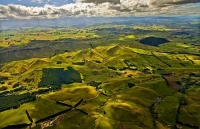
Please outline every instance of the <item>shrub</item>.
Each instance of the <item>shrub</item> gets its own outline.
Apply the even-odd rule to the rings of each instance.
[[[118,70],[113,66],[108,66],[108,68],[114,70]]]
[[[91,86],[93,86],[97,87],[102,83],[100,82],[90,81],[92,82],[87,83]]]
[[[101,63],[101,61],[97,60],[93,60],[97,63]]]
[[[118,69],[121,71],[129,69],[127,68],[129,67],[125,67]]]
[[[20,86],[20,82],[18,82],[16,83],[11,87],[15,88]]]
[[[131,88],[136,85],[133,83],[128,83],[128,87]]]
[[[74,62],[71,64],[76,65],[81,65],[81,66],[85,65],[85,62]]]
[[[57,61],[57,64],[62,64],[62,61]]]
[[[7,89],[7,87],[3,86],[1,88],[0,86],[0,91],[8,90]]]
[[[5,84],[5,82],[3,81],[1,81],[0,84]]]

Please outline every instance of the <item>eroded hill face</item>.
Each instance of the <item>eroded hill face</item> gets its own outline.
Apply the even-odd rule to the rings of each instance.
[[[145,128],[152,129],[156,128],[161,129],[166,129],[175,127],[182,128],[196,128],[200,127],[200,114],[198,109],[200,108],[199,76],[200,70],[199,68],[200,64],[199,57],[191,54],[166,53],[129,47],[121,45],[111,45],[109,46],[100,46],[93,49],[89,49],[72,52],[67,52],[53,56],[50,58],[34,58],[26,60],[11,62],[1,68],[1,86],[9,88],[0,93],[0,99],[6,96],[7,98],[21,95],[22,100],[25,94],[36,98],[24,102],[19,105],[17,99],[12,98],[12,106],[8,105],[4,102],[4,108],[8,106],[7,110],[0,112],[0,128],[6,127],[21,128],[28,128],[29,125],[33,128],[69,129],[78,128],[82,129],[90,127],[92,129],[117,129],[121,128],[130,129],[136,129]],[[13,105],[17,109],[10,109]]]

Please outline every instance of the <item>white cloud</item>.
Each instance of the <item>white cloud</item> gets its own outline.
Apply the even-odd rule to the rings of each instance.
[[[31,2],[35,2],[42,3],[44,1],[42,0],[31,0]]]
[[[165,15],[186,14],[193,14],[197,13],[198,8],[194,8],[197,10],[192,10],[189,8],[195,5],[190,4],[185,8],[174,10],[179,7],[181,6],[178,4],[188,3],[188,0],[164,0],[160,1],[154,0],[120,0],[119,3],[115,4],[107,2],[102,3],[98,4],[94,3],[83,3],[82,0],[76,0],[76,3],[72,4],[68,4],[61,6],[57,7],[52,5],[48,5],[48,4],[43,7],[31,7],[20,5],[16,5],[12,4],[8,5],[0,5],[0,19],[16,18],[19,19],[41,18],[55,18],[71,16],[125,16],[132,16],[137,15],[135,16],[152,15]],[[42,0],[31,0],[34,2],[42,2]],[[194,2],[196,1],[194,0],[190,0]]]

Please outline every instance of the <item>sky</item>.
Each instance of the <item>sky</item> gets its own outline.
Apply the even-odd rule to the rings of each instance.
[[[97,16],[109,17],[130,16],[157,16],[188,15],[200,15],[200,0],[0,0],[0,19],[31,19],[35,18],[44,19],[60,18],[67,17],[73,17],[86,16],[90,17]]]

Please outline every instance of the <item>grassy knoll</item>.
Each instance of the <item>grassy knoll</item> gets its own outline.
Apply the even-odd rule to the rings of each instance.
[[[106,94],[115,94],[119,92],[120,92],[120,90],[127,88],[128,88],[128,83],[131,83],[132,81],[132,79],[130,78],[119,77],[117,78],[113,78],[106,82],[101,86],[103,90]]]
[[[78,109],[80,109],[86,112],[90,115],[94,115],[100,113],[104,112],[103,111],[103,110],[102,108],[107,101],[107,99],[110,97],[106,96],[102,95],[103,94],[98,94],[98,96],[96,96],[93,98],[92,98],[85,100],[83,104],[78,107]]]
[[[55,101],[61,101],[70,105],[74,105],[80,100],[83,98],[84,99],[89,99],[94,97],[98,94],[94,87],[88,86],[76,86],[78,87],[68,88],[63,88],[62,90],[58,91],[55,93],[50,94],[46,96],[45,97],[45,98]]]
[[[155,79],[155,80],[142,83],[143,84],[139,84],[139,86],[145,87],[151,89],[156,92],[158,96],[162,96],[164,97],[170,95],[171,95],[176,92],[176,91],[172,89],[169,87],[168,86],[165,80],[163,79]]]
[[[108,117],[102,115],[101,114],[95,122],[95,128],[98,129],[102,129],[106,128],[109,129],[118,128],[119,127],[119,123],[116,121],[108,118]]]
[[[179,104],[179,98],[178,98],[174,96],[168,96],[158,104],[155,110],[156,113],[158,113],[158,120],[167,125],[173,126],[175,124],[176,116]]]
[[[21,105],[18,109],[13,109],[6,111],[0,113],[0,118],[2,122],[1,121],[0,127],[5,127],[9,125],[27,124],[29,124],[31,123],[27,116],[25,111],[27,110],[29,112],[30,116],[33,120],[33,122],[37,122],[36,121],[54,114],[67,109],[66,108],[66,107],[59,105],[52,101],[43,99],[37,99],[36,101]]]
[[[156,92],[148,88],[140,87],[141,86],[136,86],[126,91],[125,94],[118,95],[115,97],[117,97],[116,99],[120,101],[133,102],[137,104],[141,105],[145,107],[150,107],[154,102],[155,104],[155,101],[157,96]]]
[[[17,109],[13,109],[6,111],[0,113],[1,118],[0,116],[1,123],[0,124],[0,128],[6,127],[12,125],[26,124],[30,124],[31,123],[27,116],[25,111],[26,111],[27,108],[25,106],[21,106],[20,108],[16,110]]]
[[[200,107],[199,94],[199,87],[192,87],[192,88],[186,91],[186,95],[185,97],[184,95],[185,101],[187,104],[188,105],[184,105],[180,107],[180,114],[178,116],[178,121],[179,121],[184,124],[188,124],[192,126],[199,127],[200,127],[200,126],[199,122],[200,124],[199,118],[200,120],[200,114],[198,110]]]
[[[30,107],[26,109],[28,110],[30,115],[34,121],[34,122],[41,119],[49,116],[59,112],[67,109],[68,108],[61,105],[56,104],[54,101],[52,101],[44,99],[40,99],[36,100],[36,101],[32,103],[28,103],[27,106]],[[46,112],[43,112],[44,111]]]
[[[143,108],[139,105],[132,103],[118,102],[120,103],[112,102],[108,102],[105,106],[104,111],[105,109],[105,115],[112,119],[119,121],[126,122],[131,122],[131,123],[136,125],[140,124],[143,128],[147,127],[149,128],[153,128],[153,125],[151,120],[148,119],[151,117],[151,116],[147,109]],[[142,121],[143,121],[143,123],[139,123]],[[119,113],[116,113],[117,112]]]

